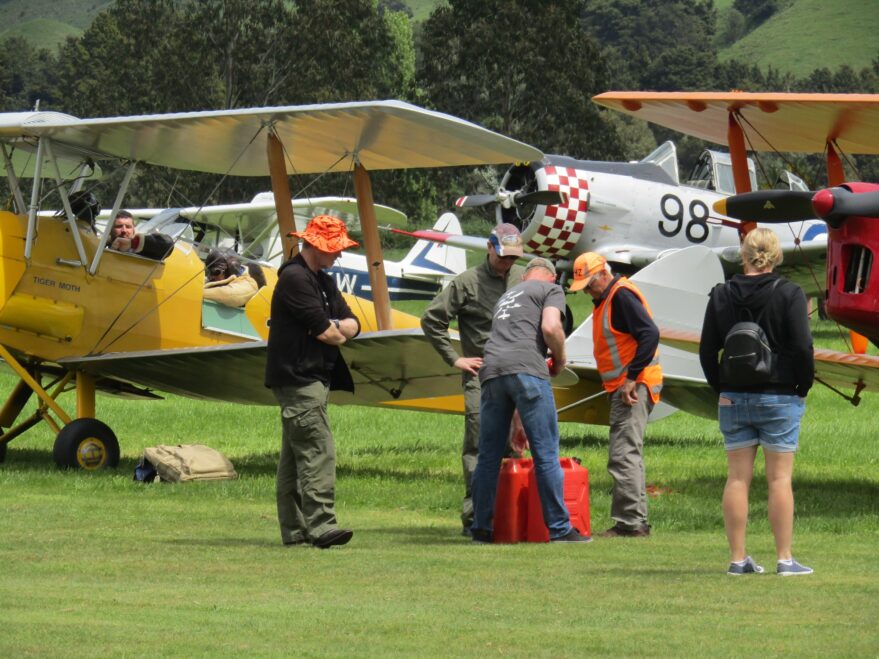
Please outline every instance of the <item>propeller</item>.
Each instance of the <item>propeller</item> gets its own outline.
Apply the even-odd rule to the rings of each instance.
[[[476,207],[496,203],[500,204],[504,208],[509,208],[531,204],[540,205],[566,205],[568,200],[568,195],[562,191],[540,190],[531,192],[515,191],[508,191],[502,188],[495,194],[472,195],[461,197],[455,202],[457,207]]]
[[[736,219],[753,220],[768,223],[783,223],[817,218],[825,220],[830,226],[837,227],[849,216],[879,217],[879,191],[855,193],[844,187],[834,187],[815,192],[784,190],[768,190],[739,194],[715,202],[713,206],[715,211]]]

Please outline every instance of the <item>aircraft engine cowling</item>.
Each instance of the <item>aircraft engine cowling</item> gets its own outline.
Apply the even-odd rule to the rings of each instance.
[[[541,190],[559,191],[567,194],[569,203],[562,205],[550,205],[530,204],[509,208],[497,205],[497,221],[514,224],[520,229],[528,252],[551,259],[565,258],[578,242],[584,229],[589,202],[588,173],[575,166],[578,161],[555,155],[544,160],[516,166],[509,169],[502,180],[501,187],[508,191],[524,190],[530,192]]]

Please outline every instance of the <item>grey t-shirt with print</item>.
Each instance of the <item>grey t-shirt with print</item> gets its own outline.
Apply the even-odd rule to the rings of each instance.
[[[563,318],[565,313],[565,301],[563,289],[555,283],[535,280],[528,280],[520,283],[506,291],[499,299],[495,307],[490,336],[485,347],[483,365],[479,373],[481,382],[504,375],[523,373],[546,379],[550,377],[546,361],[547,348],[541,329],[542,312],[545,307],[554,307],[560,309]]]

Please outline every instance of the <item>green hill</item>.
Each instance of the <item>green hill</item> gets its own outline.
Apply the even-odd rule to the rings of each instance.
[[[83,30],[70,24],[51,19],[35,19],[15,24],[8,29],[0,32],[0,41],[15,36],[21,36],[38,48],[52,49],[70,36],[78,36],[82,34]]]
[[[837,69],[846,63],[857,71],[871,65],[872,60],[879,55],[879,4],[874,0],[796,0],[756,29],[719,53],[721,60],[734,59],[746,62],[753,62],[765,70],[768,66],[803,78],[817,68]]]

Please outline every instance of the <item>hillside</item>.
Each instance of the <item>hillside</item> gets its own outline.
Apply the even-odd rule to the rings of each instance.
[[[795,0],[792,4],[731,46],[720,52],[720,60],[734,59],[756,63],[765,70],[768,66],[803,77],[817,68],[826,67],[833,70],[846,63],[857,71],[871,65],[872,60],[879,55],[879,4],[874,0]]]
[[[827,67],[834,70],[845,63],[857,70],[870,65],[879,52],[879,2],[872,0],[789,0],[786,7],[762,25],[719,53],[721,60],[734,59],[758,64],[764,70],[770,66],[783,72],[790,72],[800,77],[807,75],[816,68]],[[7,27],[0,34],[0,39],[15,35],[21,35],[37,46],[50,48],[72,35],[81,34],[97,13],[112,4],[112,0],[0,0],[0,25]],[[402,0],[410,9],[416,22],[426,20],[433,8],[446,0]],[[732,6],[734,0],[714,0],[720,22]]]
[[[108,0],[0,0],[0,26],[6,26],[0,34],[0,40],[12,36],[22,36],[37,47],[52,48],[63,41],[66,37],[79,35],[91,22],[96,14],[112,3]]]

